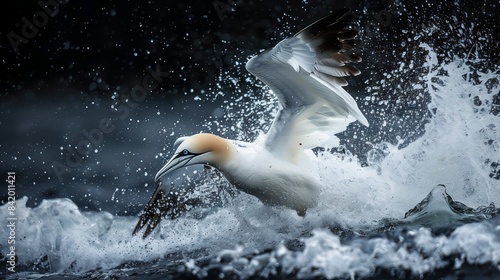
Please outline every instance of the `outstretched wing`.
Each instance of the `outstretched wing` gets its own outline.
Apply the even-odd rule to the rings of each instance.
[[[351,18],[349,9],[344,9],[333,13],[317,21],[303,29],[291,37],[283,40],[272,49],[268,50],[249,60],[246,66],[247,70],[267,84],[278,98],[281,108],[267,135],[266,144],[267,149],[285,160],[295,161],[304,149],[310,149],[321,145],[329,146],[338,144],[338,139],[333,135],[345,130],[348,124],[356,119],[368,127],[368,122],[359,109],[355,101],[342,87],[348,84],[343,77],[357,75],[361,72],[350,63],[360,62],[361,58],[349,52],[353,49],[354,41],[357,31],[345,28]]]

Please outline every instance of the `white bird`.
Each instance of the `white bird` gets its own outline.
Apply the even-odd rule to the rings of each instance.
[[[351,18],[349,9],[343,9],[326,16],[303,29],[294,35],[279,42],[274,48],[267,50],[252,58],[246,63],[246,69],[266,84],[278,98],[280,109],[264,140],[251,143],[225,139],[215,135],[204,133],[179,138],[175,143],[175,153],[165,166],[159,170],[155,177],[157,188],[134,229],[134,234],[146,226],[144,237],[149,235],[165,214],[165,209],[159,205],[167,200],[160,182],[163,177],[176,169],[196,164],[208,165],[217,169],[238,189],[255,196],[265,204],[286,206],[297,211],[299,215],[304,215],[307,209],[316,205],[320,191],[318,179],[307,173],[296,165],[305,150],[320,146],[331,147],[338,139],[333,135],[345,130],[347,125],[356,119],[368,127],[368,122],[359,109],[355,101],[343,88],[347,83],[343,77],[357,75],[361,72],[349,63],[362,61],[360,57],[351,53],[357,31],[345,28]]]

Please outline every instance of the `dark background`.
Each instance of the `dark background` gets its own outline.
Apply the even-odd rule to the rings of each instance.
[[[423,71],[421,67],[426,53],[418,45],[424,41],[440,53],[439,60],[450,60],[453,56],[466,57],[475,48],[495,66],[499,61],[499,1],[311,1],[149,1],[113,1],[73,0],[59,6],[59,12],[39,28],[34,37],[19,45],[19,53],[15,52],[8,38],[10,31],[22,36],[23,16],[32,21],[33,15],[42,10],[36,1],[9,2],[9,6],[2,10],[0,97],[0,175],[15,170],[17,197],[29,196],[28,205],[35,206],[46,198],[69,197],[83,209],[108,211],[114,214],[137,214],[152,192],[154,175],[171,154],[171,144],[177,137],[207,130],[207,127],[229,127],[224,130],[211,130],[226,137],[246,135],[249,141],[257,134],[254,124],[233,129],[231,119],[221,116],[229,110],[237,111],[245,108],[245,102],[260,99],[269,100],[259,82],[245,72],[244,63],[251,56],[270,47],[312,21],[338,8],[351,7],[354,15],[353,26],[360,31],[358,52],[363,58],[360,77],[350,78],[347,89],[356,99],[371,124],[368,128],[353,123],[341,136],[344,150],[356,154],[366,165],[366,152],[382,141],[406,145],[423,133],[423,127],[428,117],[426,89],[413,89]],[[97,129],[102,118],[111,118],[114,127],[81,163],[58,179],[52,167],[55,161],[64,164],[67,151],[86,138],[82,132]],[[125,104],[121,97],[130,95],[131,88],[140,84],[148,66],[155,69],[156,65],[169,75],[135,107],[131,108],[125,119],[111,109]],[[464,27],[465,33],[452,29],[456,22],[474,23],[473,28]],[[406,73],[396,80],[386,74],[395,71]],[[6,191],[0,191],[0,201],[6,202]],[[239,100],[243,93],[251,93],[252,97]],[[225,95],[212,101],[213,97],[218,91]],[[424,31],[433,32],[433,36],[426,37]],[[264,130],[269,123],[260,126]]]

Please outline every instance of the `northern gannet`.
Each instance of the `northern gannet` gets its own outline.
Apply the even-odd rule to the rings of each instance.
[[[299,215],[304,215],[307,209],[316,205],[320,190],[319,181],[296,165],[305,150],[320,146],[331,147],[331,139],[337,139],[334,134],[344,131],[349,123],[356,119],[368,127],[368,122],[358,107],[355,101],[342,87],[348,84],[343,77],[357,75],[361,72],[350,63],[360,62],[361,58],[351,52],[355,41],[356,31],[346,28],[351,18],[349,9],[342,9],[324,17],[301,30],[294,35],[279,42],[274,48],[267,50],[252,58],[246,63],[246,69],[266,84],[277,97],[280,109],[264,140],[251,143],[226,139],[212,134],[203,133],[177,139],[174,144],[175,152],[173,156],[158,172],[155,177],[157,188],[142,214],[134,230],[134,234],[146,227],[143,237],[149,235],[167,212],[160,204],[168,200],[161,184],[161,179],[174,170],[196,164],[208,165],[217,169],[238,189],[255,196],[267,205],[282,205],[297,211]]]

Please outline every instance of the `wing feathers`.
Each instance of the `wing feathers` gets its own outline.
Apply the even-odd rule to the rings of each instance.
[[[357,31],[355,30],[343,30],[337,33],[337,38],[340,40],[345,40],[354,39],[356,36],[357,35]]]
[[[320,65],[316,64],[315,67],[316,70],[327,75],[338,77],[352,76],[359,75],[360,71],[355,67],[351,65],[338,66],[334,66]]]
[[[296,33],[293,37],[284,39],[271,50],[264,52],[249,60],[246,66],[248,71],[256,76],[269,86],[278,99],[282,107],[271,127],[267,135],[266,145],[270,151],[280,155],[284,158],[293,161],[303,150],[327,143],[339,142],[333,134],[343,131],[350,122],[354,121],[351,115],[365,125],[369,124],[359,109],[354,99],[341,87],[348,84],[344,77],[357,75],[361,72],[351,63],[361,62],[361,58],[354,54],[350,53],[356,44],[355,37],[358,31],[347,28],[351,15],[348,9],[343,9],[326,16]]]
[[[350,63],[361,62],[361,57],[349,53],[356,44],[357,30],[345,29],[351,17],[348,9],[342,9],[324,17],[296,33],[293,37],[285,39],[270,50],[264,52],[249,60],[246,65],[247,70],[267,84],[276,95],[282,107],[267,134],[266,147],[276,155],[293,162],[299,157],[303,150],[319,146],[330,147],[338,145],[339,141],[334,134],[344,131],[349,123],[355,118],[363,124],[369,124],[359,109],[354,99],[341,87],[348,84],[343,77],[357,75],[361,72]],[[191,206],[200,203],[196,200],[179,200],[178,194],[164,191],[158,182],[155,191],[140,217],[133,231],[134,235],[144,229],[143,238],[151,234],[164,216],[175,218]],[[180,138],[174,145],[178,147],[184,139]]]
[[[344,86],[348,85],[348,81],[341,77],[332,76],[318,71],[315,71],[313,72],[314,76],[315,76],[328,83],[335,86]]]
[[[166,196],[164,192],[161,188],[160,183],[157,183],[156,189],[154,193],[150,199],[143,212],[133,231],[133,235],[139,232],[142,228],[146,228],[144,233],[143,238],[147,237],[160,222],[162,218],[166,215],[167,209],[165,206]]]

